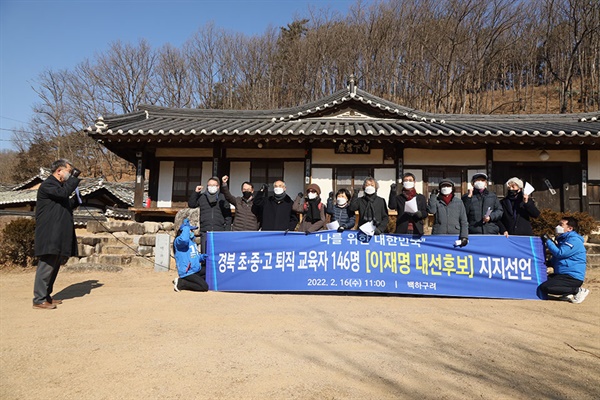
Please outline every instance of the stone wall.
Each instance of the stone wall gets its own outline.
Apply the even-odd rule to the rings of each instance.
[[[68,264],[82,264],[86,263],[95,264],[119,265],[120,266],[133,264],[143,266],[152,267],[154,263],[154,251],[157,233],[168,234],[173,238],[175,233],[175,225],[171,222],[147,222],[109,221],[103,222],[89,221],[85,230],[78,230],[77,235],[79,257],[70,257]]]

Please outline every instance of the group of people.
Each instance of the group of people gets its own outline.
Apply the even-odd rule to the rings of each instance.
[[[316,184],[311,184],[293,200],[286,192],[286,183],[280,179],[273,183],[273,194],[269,194],[266,183],[257,192],[249,181],[241,183],[242,196],[234,197],[228,189],[229,176],[223,176],[221,180],[215,177],[208,179],[206,190],[201,186],[196,187],[188,202],[189,208],[199,208],[200,220],[201,253],[196,247],[194,229],[186,219],[177,232],[174,248],[179,278],[173,281],[175,291],[185,290],[206,291],[205,273],[206,231],[295,231],[310,233],[325,229],[328,214],[337,224],[339,233],[371,222],[375,236],[386,232],[389,220],[388,209],[385,199],[377,195],[379,184],[372,176],[364,180],[361,191],[353,193],[343,188],[329,195],[325,206],[321,199],[321,188]],[[406,172],[402,179],[402,187],[399,193],[395,184],[390,187],[389,207],[398,211],[394,233],[424,235],[424,221],[430,213],[434,216],[432,234],[458,235],[457,246],[467,246],[469,234],[496,234],[533,236],[531,219],[539,216],[540,212],[528,194],[523,192],[523,180],[511,177],[506,183],[507,195],[500,202],[495,194],[487,190],[488,178],[483,172],[472,175],[472,186],[461,199],[456,193],[455,183],[446,179],[441,181],[428,200],[415,189],[415,175]],[[79,183],[78,172],[69,161],[62,159],[51,164],[52,175],[42,183],[38,190],[36,211],[35,256],[39,258],[34,287],[33,307],[37,309],[54,309],[61,301],[51,297],[53,286],[61,264],[69,257],[77,255],[77,247],[73,221],[73,209],[81,203],[72,195]],[[550,263],[555,270],[539,288],[542,296],[557,295],[563,299],[576,303],[582,302],[590,291],[582,288],[586,267],[586,253],[581,235],[577,234],[578,224],[574,218],[564,217],[555,230],[555,240],[545,236],[543,241],[552,256]],[[235,206],[235,218],[232,218],[231,205]],[[300,225],[298,215],[303,215]]]

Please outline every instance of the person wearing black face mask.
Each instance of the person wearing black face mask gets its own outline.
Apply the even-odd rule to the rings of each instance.
[[[507,192],[505,198],[500,201],[503,211],[502,218],[498,221],[498,225],[502,234],[506,237],[510,235],[527,236],[533,236],[532,228],[530,218],[536,218],[541,214],[532,198],[528,195],[523,193],[523,181],[517,177],[513,177],[506,182]]]
[[[257,231],[259,228],[259,222],[257,216],[253,211],[254,193],[254,189],[251,183],[246,181],[242,183],[241,188],[242,192],[242,196],[235,197],[230,192],[228,186],[228,180],[229,178],[226,174],[222,179],[221,191],[227,201],[235,206],[235,215],[232,226],[232,231]]]

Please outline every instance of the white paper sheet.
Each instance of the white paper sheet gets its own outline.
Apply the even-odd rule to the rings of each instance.
[[[523,193],[527,195],[529,195],[535,191],[535,189],[532,185],[527,182],[526,181],[525,186],[523,189]]]
[[[374,224],[370,221],[368,221],[359,227],[359,230],[366,234],[370,236],[373,236],[376,228]]]
[[[486,212],[485,217],[490,217],[492,211],[490,207],[489,206]]]
[[[418,210],[417,206],[416,197],[414,197],[409,201],[405,202],[405,205],[404,212],[411,213],[416,213]]]
[[[340,226],[338,221],[336,220],[337,221],[333,221],[327,224],[326,225],[327,230],[337,230],[339,227]]]

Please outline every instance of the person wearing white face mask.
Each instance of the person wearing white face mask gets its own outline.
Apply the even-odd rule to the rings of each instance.
[[[402,190],[400,194],[396,194],[396,184],[392,184],[389,197],[389,205],[390,209],[396,209],[397,213],[396,226],[395,233],[400,234],[405,234],[424,235],[424,219],[427,218],[427,202],[425,198],[422,194],[418,194],[415,189],[415,176],[411,173],[405,173],[402,179]],[[417,211],[406,211],[406,203],[415,198]]]
[[[451,180],[445,179],[439,183],[439,194],[433,193],[431,195],[427,209],[429,213],[434,215],[434,222],[432,230],[432,235],[445,234],[457,234],[460,241],[460,247],[468,245],[468,221],[464,205],[460,198],[454,194],[454,190],[455,184]]]
[[[304,216],[298,228],[298,231],[308,233],[314,232],[322,229],[325,225],[325,208],[320,199],[321,190],[319,186],[315,183],[308,185],[306,192],[306,200],[305,202],[303,193],[299,193],[293,204],[293,210]]]
[[[488,191],[487,186],[488,176],[483,173],[475,173],[472,178],[473,189],[469,189],[467,194],[462,197],[466,212],[469,225],[469,234],[499,234],[499,229],[497,222],[502,217],[503,211],[498,199],[495,193]]]
[[[564,217],[559,221],[559,225],[555,227],[556,239],[555,243],[548,235],[544,234],[541,238],[552,255],[548,263],[554,270],[552,274],[548,275],[548,279],[538,287],[543,298],[547,299],[549,294],[554,295],[561,296],[560,299],[569,301],[573,303],[581,303],[586,298],[590,291],[582,287],[585,278],[586,268],[586,253],[583,237],[576,232],[578,225],[578,221],[572,217]]]
[[[254,208],[261,221],[261,231],[294,231],[298,222],[298,218],[297,214],[293,209],[293,201],[286,193],[286,186],[285,182],[281,180],[276,180],[273,185],[274,186],[273,195],[268,195],[268,185],[264,184],[256,196],[254,202]]]
[[[359,212],[359,219],[358,226],[360,226],[367,222],[372,222],[375,226],[375,234],[377,235],[386,232],[389,219],[386,201],[381,197],[377,196],[376,192],[378,187],[377,181],[373,177],[369,177],[364,180],[362,188],[365,194],[362,197],[358,196],[353,196],[352,200],[349,207],[350,212]]]
[[[203,186],[196,186],[195,191],[190,197],[187,205],[191,208],[199,207],[200,217],[200,226],[202,249],[202,253],[206,253],[206,237],[205,233],[211,231],[230,231],[231,227],[232,217],[230,203],[226,200],[224,195],[220,191],[219,178],[213,177],[208,180],[206,191],[203,191]]]
[[[355,224],[355,212],[350,211],[349,204],[352,197],[349,191],[345,188],[341,188],[336,192],[335,199],[335,205],[334,202],[333,192],[331,193],[327,202],[326,213],[331,215],[331,221],[337,221],[339,225],[338,232],[341,232],[347,229],[353,229]]]

